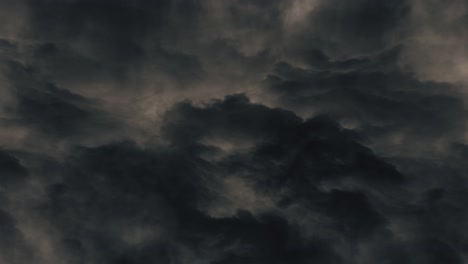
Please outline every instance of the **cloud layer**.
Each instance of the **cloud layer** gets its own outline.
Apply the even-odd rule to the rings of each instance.
[[[264,263],[373,263],[460,264],[468,261],[468,210],[466,117],[466,37],[463,30],[468,8],[464,2],[412,1],[237,0],[233,1],[202,0],[110,1],[72,0],[4,1],[0,5],[0,263],[136,264],[141,263],[259,264]]]

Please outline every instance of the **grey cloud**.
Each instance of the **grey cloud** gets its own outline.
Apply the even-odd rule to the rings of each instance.
[[[1,164],[0,168],[2,176],[0,180],[2,183],[2,185],[9,186],[16,183],[24,181],[27,176],[28,176],[28,172],[26,168],[22,165],[18,159],[5,151],[0,151],[0,164]]]
[[[372,138],[376,137],[385,139],[377,140],[377,144],[390,141],[390,148],[414,144],[418,144],[417,139],[425,138],[438,142],[442,140],[455,140],[463,138],[464,122],[461,118],[466,111],[457,85],[442,82],[420,81],[411,73],[405,72],[398,68],[395,61],[399,54],[396,50],[379,54],[374,57],[354,58],[344,61],[331,61],[323,55],[313,60],[312,68],[306,68],[296,67],[287,63],[278,63],[273,73],[267,76],[264,82],[265,88],[277,94],[280,103],[305,115],[312,114],[330,114],[345,124],[361,130]],[[425,148],[420,145],[414,148]],[[398,138],[392,142],[392,137]]]
[[[386,0],[382,1],[266,0],[205,1],[180,0],[132,1],[48,0],[42,1],[7,1],[0,3],[0,181],[0,263],[106,263],[113,264],[150,263],[464,263],[467,259],[466,158],[464,56],[466,5],[460,2]]]
[[[7,111],[13,112],[14,121],[37,129],[39,132],[57,137],[69,136],[75,134],[88,133],[89,130],[94,130],[100,127],[112,127],[113,123],[112,118],[108,117],[103,113],[98,110],[94,110],[92,101],[63,89],[57,88],[54,84],[42,79],[40,74],[36,73],[33,68],[27,68],[18,63],[11,62],[7,75],[10,79],[13,87],[11,92],[15,97],[15,102],[12,102]]]

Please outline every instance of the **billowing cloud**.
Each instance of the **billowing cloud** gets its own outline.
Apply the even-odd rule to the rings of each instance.
[[[71,263],[75,264],[198,263],[202,264],[265,263],[465,263],[468,258],[468,209],[466,125],[465,37],[466,5],[460,1],[406,1],[245,0],[225,1],[160,0],[156,1],[25,0],[0,2],[0,237],[0,263]]]

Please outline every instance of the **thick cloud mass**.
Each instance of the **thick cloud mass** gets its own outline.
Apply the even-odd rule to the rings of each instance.
[[[238,264],[372,263],[403,264],[459,264],[468,262],[468,150],[466,132],[466,37],[463,30],[468,16],[468,5],[462,1],[404,0],[330,0],[157,0],[153,1],[57,0],[2,0],[0,10],[0,263],[143,264],[151,263]]]

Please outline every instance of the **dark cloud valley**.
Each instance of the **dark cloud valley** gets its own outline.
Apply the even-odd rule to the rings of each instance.
[[[468,152],[465,122],[467,93],[466,42],[467,5],[464,1],[408,0],[331,0],[236,0],[232,1],[198,0],[98,0],[1,0],[0,5],[0,225],[0,263],[138,264],[143,263],[247,264],[314,263],[459,264],[468,262],[468,166]]]

